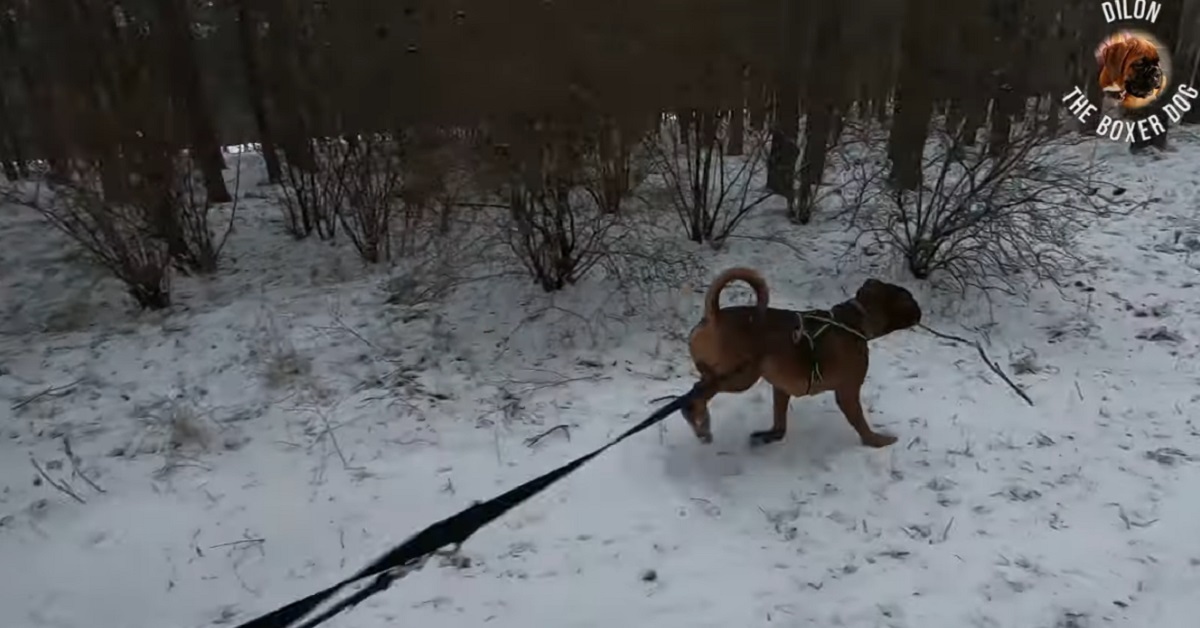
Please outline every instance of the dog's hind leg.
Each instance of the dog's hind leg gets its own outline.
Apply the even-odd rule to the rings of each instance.
[[[717,375],[713,369],[697,363],[697,367],[701,374],[702,392],[680,411],[691,426],[698,439],[705,443],[712,443],[712,438],[708,403],[720,392],[744,392],[757,383],[761,376],[757,368],[747,369],[733,375],[722,377]]]
[[[863,445],[876,448],[886,447],[896,442],[897,437],[879,433],[872,430],[865,417],[860,400],[860,386],[839,388],[835,390],[836,403],[849,423],[859,436]]]
[[[773,385],[773,424],[770,429],[751,433],[750,442],[752,446],[760,446],[780,441],[786,436],[787,426],[787,416],[791,395],[785,390]]]

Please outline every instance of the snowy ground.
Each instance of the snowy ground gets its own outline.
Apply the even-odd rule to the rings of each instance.
[[[721,398],[714,405],[716,444],[700,446],[679,417],[611,452],[479,534],[464,549],[469,567],[430,566],[327,625],[361,628],[376,626],[658,626],[982,627],[1191,626],[1200,611],[1200,467],[1200,434],[1191,420],[1200,394],[1200,260],[1188,259],[1200,235],[1200,142],[1180,139],[1178,153],[1133,157],[1115,143],[1095,148],[1133,194],[1148,190],[1164,199],[1148,212],[1096,226],[1085,238],[1097,268],[1067,294],[1036,292],[1029,303],[996,302],[989,349],[1038,404],[1027,408],[969,350],[914,331],[876,341],[865,402],[876,426],[901,436],[899,445],[879,452],[861,447],[829,397],[792,402],[793,429],[784,443],[752,452],[745,437],[770,421],[767,389]],[[245,200],[225,272],[213,282],[180,281],[178,306],[168,315],[132,314],[118,289],[21,209],[0,214],[0,295],[0,627],[125,628],[234,624],[335,582],[421,527],[588,451],[653,409],[652,399],[685,390],[693,382],[682,336],[698,316],[700,290],[675,290],[654,302],[621,304],[589,283],[551,302],[523,282],[505,279],[467,285],[440,308],[419,310],[385,304],[387,278],[363,273],[350,251],[290,241],[264,200]],[[739,262],[763,269],[777,304],[808,306],[840,301],[867,275],[833,262],[839,228],[831,223],[784,233],[813,252],[801,261],[788,247],[758,239],[736,240],[728,252],[704,254],[710,271]],[[985,307],[952,315],[927,302],[927,323],[960,336],[989,321]],[[56,481],[68,482],[83,504],[37,479],[31,456]],[[72,476],[64,435],[97,488]],[[530,448],[524,441],[558,424],[570,424],[569,440],[560,430]],[[749,224],[748,233],[781,230],[777,215]],[[1179,338],[1138,339],[1162,327]]]

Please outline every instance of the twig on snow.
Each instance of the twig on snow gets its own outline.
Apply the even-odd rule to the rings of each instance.
[[[323,412],[315,412],[325,425],[325,429],[321,435],[327,435],[338,457],[343,465],[344,470],[357,470],[362,468],[350,465],[340,446],[335,433],[335,428],[331,423]]]
[[[611,377],[599,375],[587,375],[576,377],[565,377],[556,381],[535,384],[531,384],[517,393],[519,395],[527,395],[533,392],[550,388],[567,385],[571,383],[586,381],[606,381],[611,379]]]
[[[31,454],[29,459],[31,464],[37,471],[42,478],[54,488],[70,497],[81,504],[86,504],[86,501],[73,491],[66,482],[59,482],[54,480],[41,466]]]
[[[64,435],[62,439],[63,447],[65,453],[72,467],[73,476],[78,477],[99,493],[107,493],[104,489],[84,474],[80,466],[81,460],[74,452],[69,441],[69,437]]]
[[[977,351],[985,365],[998,376],[1031,407],[1035,405],[1029,396],[1009,378],[997,364],[989,358],[982,346],[978,341],[973,341],[934,330],[922,324],[919,327],[929,333],[942,339],[974,347]]]
[[[531,447],[535,446],[536,444],[553,433],[561,430],[569,443],[571,439],[569,427],[567,424],[558,424],[535,436],[526,439],[525,442],[526,446]]]
[[[69,392],[69,391],[84,380],[80,378],[63,385],[49,387],[33,395],[22,400],[18,401],[11,406],[11,410],[16,411],[44,397],[51,396],[60,396]]]
[[[1151,526],[1159,520],[1157,519],[1135,521],[1130,518],[1121,504],[1113,502],[1106,505],[1111,506],[1115,506],[1118,510],[1118,515],[1127,530],[1134,528],[1132,527],[1145,528]]]
[[[941,534],[940,542],[944,543],[948,540],[948,536],[955,521],[954,517],[951,517],[944,528]]]
[[[210,546],[209,549],[214,549],[226,547],[234,547],[246,545],[259,545],[266,542],[264,538],[247,538],[239,540],[222,543]]]

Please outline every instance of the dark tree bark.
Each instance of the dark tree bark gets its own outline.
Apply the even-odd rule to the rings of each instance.
[[[844,132],[845,118],[845,113],[840,109],[834,112],[830,127],[830,133],[828,137],[828,141],[830,145],[837,145],[841,139]]]
[[[895,109],[888,147],[891,166],[889,180],[895,187],[908,190],[915,189],[921,184],[923,155],[928,133],[928,126],[933,110],[933,97],[927,62],[929,39],[927,29],[931,14],[928,0],[906,0],[906,9],[901,41],[901,56],[900,73],[895,95]]]
[[[745,150],[746,117],[747,111],[747,96],[749,92],[750,82],[748,69],[744,69],[743,74],[743,81],[737,95],[735,108],[730,111],[729,132],[728,144],[726,150],[726,156],[740,156],[744,154]]]
[[[881,97],[872,100],[870,104],[870,117],[882,126],[888,124],[888,115],[887,98]]]
[[[779,0],[780,12],[781,37],[775,75],[772,79],[772,89],[774,101],[773,122],[767,166],[767,190],[783,196],[791,203],[794,197],[794,191],[796,163],[800,155],[799,144],[799,123],[801,114],[799,80],[801,76],[804,34],[807,17],[804,4],[797,0]]]
[[[987,149],[990,156],[999,157],[1009,149],[1013,122],[1022,120],[1026,96],[1028,92],[1021,76],[1030,43],[1022,26],[1023,4],[1020,0],[991,0],[991,17],[996,27],[1001,52],[996,57],[996,68],[993,75],[991,116]]]
[[[813,8],[818,21],[810,57],[812,61],[807,77],[805,99],[808,105],[803,156],[800,165],[798,195],[793,206],[792,219],[802,224],[809,224],[813,208],[826,164],[829,142],[837,122],[836,110],[844,90],[843,73],[826,70],[836,66],[841,52],[841,11],[836,3],[825,3]]]
[[[1061,131],[1062,113],[1062,103],[1060,94],[1050,94],[1048,97],[1049,100],[1046,124],[1046,130],[1049,135],[1053,137],[1058,135]]]
[[[794,86],[782,88],[775,96],[774,121],[771,130],[770,151],[768,155],[767,190],[790,199],[794,196],[794,176],[796,164],[800,153],[798,141],[799,137],[800,106],[798,88]]]
[[[749,112],[749,122],[750,128],[757,132],[763,131],[766,124],[768,110],[767,95],[765,90],[760,83],[754,82],[756,89],[751,92],[751,96]]]
[[[250,0],[238,0],[237,7],[238,34],[249,99],[249,104],[257,127],[269,181],[274,184],[282,183],[282,170],[271,123],[268,112],[261,65],[259,58],[257,29],[258,24],[248,6]]]
[[[689,110],[680,110],[675,113],[678,123],[679,143],[685,145],[689,142],[692,135],[694,120],[696,112]]]
[[[172,70],[172,91],[183,101],[191,143],[198,157],[197,161],[203,176],[209,200],[215,203],[229,202],[233,200],[224,180],[223,171],[226,167],[213,119],[213,115],[203,82],[195,46],[190,13],[184,0],[159,0],[156,4],[159,9],[164,31],[167,36]]]
[[[26,21],[30,17],[25,12],[17,13],[13,3],[5,2],[1,7],[6,9],[0,19],[0,37],[3,41],[5,55],[15,67],[20,85],[24,90],[32,115],[32,139],[40,155],[28,155],[46,159],[50,167],[49,178],[54,181],[64,181],[69,180],[66,143],[54,112],[58,104],[53,99],[53,84],[57,76],[44,72],[40,80],[35,77],[39,74],[32,67],[28,51],[22,49],[16,26],[23,17]]]
[[[18,133],[16,122],[12,116],[6,93],[0,90],[0,158],[5,176],[12,182],[25,177],[25,159]]]
[[[1173,60],[1175,78],[1171,80],[1172,85],[1169,89],[1173,91],[1175,86],[1182,83],[1195,87],[1197,80],[1200,76],[1197,72],[1200,67],[1200,50],[1191,51],[1177,50]],[[1193,107],[1182,115],[1181,124],[1195,124],[1200,123],[1200,104],[1193,103]]]
[[[729,134],[728,145],[726,151],[726,156],[740,156],[744,154],[745,150],[745,109],[740,107],[730,111]]]

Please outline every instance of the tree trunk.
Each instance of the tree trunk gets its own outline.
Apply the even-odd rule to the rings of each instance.
[[[962,98],[952,98],[947,105],[946,109],[945,124],[945,131],[952,136],[957,136],[961,135],[961,128],[966,119]]]
[[[922,182],[922,165],[924,150],[928,134],[928,125],[932,115],[933,101],[926,61],[926,48],[928,40],[926,29],[929,13],[926,0],[907,0],[905,17],[901,41],[901,63],[898,84],[896,88],[893,124],[889,138],[888,149],[891,165],[889,180],[897,188],[907,190],[916,189]]]
[[[751,92],[752,98],[749,104],[749,127],[757,133],[763,131],[766,124],[768,111],[767,94],[761,85],[756,82],[756,89]]]
[[[249,102],[259,133],[259,139],[270,183],[277,184],[282,183],[282,169],[270,119],[267,112],[266,93],[263,83],[261,65],[258,58],[257,33],[258,23],[254,18],[247,5],[252,0],[239,0],[237,6],[238,32],[241,48],[243,67],[246,77]]]
[[[777,91],[775,100],[774,123],[771,130],[770,151],[768,155],[767,188],[770,192],[792,199],[796,164],[800,153],[798,142],[799,136],[800,106],[797,86],[793,85]]]
[[[46,159],[50,167],[50,178],[54,181],[64,181],[67,174],[65,142],[54,114],[55,107],[50,86],[55,79],[54,75],[42,75],[39,80],[29,62],[28,56],[21,48],[13,15],[7,14],[0,18],[0,35],[7,55],[15,67],[20,84],[24,89],[31,115],[32,131],[31,135],[36,153],[39,149],[41,154],[32,154],[27,157]],[[24,163],[19,167],[28,170]]]
[[[803,155],[800,166],[798,195],[793,208],[792,219],[803,225],[810,222],[826,163],[828,147],[835,123],[835,113],[840,95],[844,92],[841,72],[825,72],[824,68],[835,67],[841,53],[840,46],[841,14],[836,4],[825,3],[814,9],[820,15],[814,16],[819,20],[810,54],[812,66],[807,74],[805,90],[805,99],[808,104]]]
[[[1020,102],[1020,98],[1014,94],[1012,86],[1002,87],[999,94],[992,100],[990,125],[988,135],[987,153],[992,157],[1000,157],[1006,153],[1010,144],[1012,127]]]
[[[928,136],[928,125],[932,115],[932,102],[923,89],[914,86],[911,80],[907,86],[901,84],[896,87],[895,108],[888,144],[888,150],[891,167],[889,178],[891,184],[901,189],[910,190],[915,189],[921,184],[923,152]]]
[[[695,112],[691,110],[678,110],[675,114],[678,124],[679,143],[684,146],[689,145],[691,141]]]
[[[128,171],[125,165],[121,163],[118,157],[114,155],[106,155],[99,160],[98,167],[100,173],[103,198],[110,203],[124,203],[130,201]]]
[[[191,143],[204,179],[209,201],[215,203],[225,203],[233,200],[224,180],[223,171],[226,167],[213,119],[213,115],[203,83],[193,38],[191,18],[185,0],[159,0],[158,4],[165,32],[169,38],[169,53],[172,57],[173,91],[183,100]]]
[[[991,89],[992,101],[987,151],[990,156],[999,157],[1006,153],[1010,145],[1013,122],[1022,120],[1025,107],[1026,90],[1023,75],[1029,42],[1021,24],[1023,4],[1020,0],[993,0],[993,10],[999,46]]]
[[[801,110],[799,81],[801,76],[804,36],[807,15],[801,0],[779,0],[781,16],[781,37],[776,65],[776,73],[772,80],[772,90],[774,98],[774,112],[770,146],[767,164],[767,189],[786,198],[790,206],[794,198],[796,162],[800,154],[798,143]]]
[[[1061,105],[1061,98],[1057,93],[1049,95],[1048,111],[1046,121],[1046,131],[1052,137],[1058,136],[1061,131],[1062,114]]]
[[[888,111],[887,102],[888,98],[885,96],[873,99],[870,104],[870,117],[882,126],[888,124]]]
[[[979,129],[983,126],[987,119],[988,109],[988,100],[973,99],[964,104],[964,119],[962,124],[961,137],[961,142],[964,147],[972,147],[976,146]]]
[[[1175,70],[1180,80],[1177,82],[1183,82],[1194,87],[1199,76],[1197,72],[1200,67],[1200,49],[1182,58],[1176,58],[1176,63]],[[1193,103],[1192,108],[1183,114],[1181,124],[1196,124],[1200,123],[1200,103]]]
[[[800,162],[798,194],[792,212],[792,219],[801,224],[807,224],[811,221],[812,213],[826,163],[828,140],[832,127],[834,108],[831,104],[813,105],[807,113],[803,157]]]
[[[740,156],[744,154],[745,150],[745,109],[740,107],[730,111],[729,135],[728,146],[726,152],[727,156]]]
[[[3,170],[6,177],[12,182],[22,178],[25,159],[18,134],[16,123],[11,114],[6,93],[0,90],[0,159],[3,163]]]

